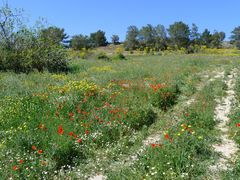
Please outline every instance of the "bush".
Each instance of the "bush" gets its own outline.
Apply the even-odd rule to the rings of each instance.
[[[179,90],[178,86],[174,86],[176,87],[163,87],[155,89],[154,88],[154,93],[152,99],[152,104],[156,107],[160,108],[161,110],[166,111],[175,104],[176,104],[177,99],[179,94],[180,94],[180,90]]]
[[[47,46],[46,42],[41,42],[41,40],[37,40],[33,43],[35,44],[31,47],[30,48],[30,44],[27,44],[27,48],[23,47],[19,49],[12,48],[9,50],[2,48],[0,51],[1,51],[0,60],[1,70],[11,70],[18,73],[21,72],[27,73],[34,70],[35,69],[42,73],[43,70],[47,70],[50,72],[60,72],[64,71],[64,72],[68,70],[68,64],[66,51],[63,47],[56,45]]]
[[[22,12],[15,12],[7,6],[0,8],[0,18],[1,16],[0,22],[2,25],[0,29],[0,62],[1,70],[7,71],[8,70],[13,71],[18,73],[23,72],[27,73],[36,69],[41,72],[46,69],[51,72],[67,71],[67,58],[65,50],[60,42],[67,37],[63,29],[56,28],[40,29],[31,29],[24,26],[19,26],[23,21],[20,17]]]
[[[97,59],[102,60],[110,60],[110,59],[105,52],[101,52],[97,55]]]
[[[128,114],[127,117],[127,122],[130,126],[132,128],[136,130],[138,130],[142,128],[143,126],[147,126],[147,127],[154,123],[156,119],[157,115],[156,114],[151,108],[147,107],[135,107],[130,109]]]
[[[119,60],[126,60],[126,57],[122,54],[120,53],[116,55],[115,54],[114,59]]]
[[[196,45],[191,45],[187,48],[186,52],[187,54],[196,53],[200,51],[200,46]]]
[[[79,148],[75,147],[73,143],[70,143],[65,146],[67,147],[62,147],[56,151],[53,157],[55,159],[56,165],[56,170],[59,170],[63,168],[67,169],[67,166],[71,167],[75,167],[77,165],[81,162],[85,161],[86,159],[86,157],[83,151],[84,150],[79,150]]]

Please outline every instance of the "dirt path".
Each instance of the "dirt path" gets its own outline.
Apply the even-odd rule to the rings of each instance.
[[[224,171],[225,171],[230,167],[230,163],[235,160],[235,156],[238,150],[237,146],[233,140],[229,138],[228,133],[229,129],[228,125],[229,119],[228,115],[229,115],[231,111],[235,101],[235,94],[234,89],[236,81],[235,77],[237,76],[237,70],[235,69],[233,70],[232,70],[225,83],[227,84],[228,90],[226,91],[227,95],[220,101],[215,110],[215,119],[218,123],[219,122],[216,128],[220,131],[221,135],[220,139],[222,143],[213,145],[213,148],[215,152],[220,153],[221,156],[218,161],[214,165],[210,166],[210,173],[214,180],[215,179],[220,179],[219,174],[219,172]]]
[[[163,132],[159,131],[151,135],[144,140],[142,144],[143,144],[138,150],[135,154],[128,157],[119,162],[112,164],[110,164],[109,169],[113,169],[117,167],[129,166],[134,163],[138,160],[138,156],[146,149],[146,147],[152,144],[161,142],[162,138]],[[208,74],[204,75],[203,76],[204,81],[197,86],[197,91],[201,91],[204,87],[208,85],[212,82],[219,78],[224,78],[224,71],[215,71],[211,73],[215,75],[213,77],[209,79],[209,75]],[[185,107],[191,106],[190,105],[195,102],[195,100],[196,96],[194,94],[190,99],[182,103],[183,107],[182,105],[183,109]],[[104,174],[98,174],[88,179],[91,180],[104,180],[108,178],[103,175]]]

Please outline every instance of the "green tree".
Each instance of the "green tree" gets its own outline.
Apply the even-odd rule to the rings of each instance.
[[[212,39],[212,35],[208,29],[205,29],[202,34],[200,38],[201,45],[206,45],[204,46],[210,47]]]
[[[156,30],[152,25],[148,24],[146,25],[148,26],[144,26],[140,29],[139,34],[139,41],[142,46],[145,47],[153,48],[155,46],[156,38],[157,35]]]
[[[100,30],[96,31],[98,32],[92,33],[90,35],[91,46],[95,47],[106,46],[107,44],[107,40],[105,34],[105,32]]]
[[[159,50],[165,50],[167,47],[167,34],[166,30],[164,26],[159,24],[159,26],[158,24],[155,28],[156,34],[155,47]]]
[[[74,49],[75,50],[80,50],[84,48],[88,49],[89,47],[90,49],[90,40],[88,36],[86,36],[79,34],[81,35],[77,35],[73,36],[71,40],[70,41],[70,47]]]
[[[46,28],[41,30],[40,33],[41,38],[47,42],[51,43],[52,44],[58,44],[66,42],[66,38],[67,40],[69,36],[64,32],[64,29],[53,26]]]
[[[196,24],[193,23],[191,29],[190,34],[190,38],[191,42],[195,45],[195,44],[199,44],[200,42],[200,33],[198,32],[198,28]]]
[[[219,32],[215,31],[212,36],[211,41],[211,47],[214,48],[221,48],[223,40],[225,39],[225,33],[223,32]]]
[[[231,43],[235,45],[239,50],[240,48],[240,26],[239,26],[235,28],[234,29],[232,32],[231,39]]]
[[[51,43],[52,39],[43,38],[42,33],[42,29],[38,29],[28,28],[24,25],[22,17],[23,16],[22,11],[18,10],[15,11],[8,7],[8,5],[4,5],[0,10],[0,70],[11,70],[15,72],[29,72],[36,68],[39,71],[47,70],[51,72],[62,71],[67,71],[67,59],[65,50],[61,44],[55,44]]]
[[[135,26],[129,26],[127,31],[125,45],[126,49],[133,50],[137,49],[139,46],[138,35],[139,37],[139,31],[137,27]]]
[[[112,35],[111,40],[112,40],[112,44],[116,45],[119,44],[120,44],[119,39],[120,39],[118,35]]]
[[[178,48],[179,49],[183,47],[186,48],[188,47],[190,40],[189,36],[190,34],[190,30],[188,26],[184,23],[180,21],[181,22],[176,22],[173,24],[169,26],[168,32],[170,36],[170,40],[173,46]]]

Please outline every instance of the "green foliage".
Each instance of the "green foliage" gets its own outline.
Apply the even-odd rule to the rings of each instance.
[[[84,48],[87,49],[91,47],[90,40],[88,36],[80,35],[75,35],[75,37],[74,35],[70,41],[70,47],[74,49],[75,50],[80,50]]]
[[[128,29],[127,35],[126,37],[125,46],[127,50],[135,50],[138,48],[139,48],[143,51],[146,47],[150,49],[162,50],[166,49],[167,45],[167,36],[166,31],[163,25],[159,25],[155,27],[150,24],[145,25],[147,26],[143,26],[139,31],[136,26],[130,26]]]
[[[95,47],[106,46],[107,44],[107,40],[105,34],[106,33],[100,30],[96,31],[98,32],[92,33],[90,35],[90,39],[91,47]]]
[[[61,145],[61,148],[57,149],[54,153],[53,158],[54,158],[56,162],[55,169],[58,170],[63,169],[61,168],[68,169],[70,168],[68,167],[76,167],[80,163],[84,163],[85,159],[86,161],[86,156],[84,153],[84,152],[83,148],[79,148],[77,145],[72,142],[68,142],[68,140],[65,144]]]
[[[54,44],[60,45],[60,43],[64,43],[68,37],[66,33],[63,31],[65,30],[54,26],[52,26],[41,30],[39,34],[40,38],[41,38],[46,42],[51,44],[49,45],[56,45]]]
[[[222,47],[222,43],[225,38],[225,33],[223,32],[217,32],[217,31],[213,33],[211,43],[211,47],[214,48],[221,48]]]
[[[169,26],[168,33],[169,33],[171,42],[173,47],[175,46],[179,49],[183,47],[183,48],[187,48],[189,44],[190,40],[189,35],[190,37],[190,31],[189,26],[182,22],[175,22],[175,23]]]
[[[117,35],[112,35],[111,40],[112,40],[112,44],[117,45],[120,43],[119,40],[119,36]]]
[[[151,125],[155,122],[156,118],[157,117],[155,112],[149,107],[142,107],[136,106],[131,108],[130,107],[127,117],[127,122],[130,126],[132,128],[136,130],[140,130],[143,126],[149,127]]]
[[[47,70],[51,72],[67,71],[67,57],[64,49],[60,43],[66,36],[63,32],[63,30],[55,27],[51,27],[47,29],[30,29],[23,26],[18,26],[19,22],[21,25],[22,23],[21,19],[14,15],[14,12],[7,6],[0,9],[0,17],[6,17],[0,20],[0,43],[0,70],[11,70],[15,72],[25,72],[27,73],[36,69],[39,71]]]
[[[165,27],[162,25],[158,25],[155,27],[156,35],[155,44],[155,48],[158,50],[166,50],[167,48],[167,33]]]
[[[138,39],[139,31],[137,27],[135,26],[129,26],[127,32],[125,43],[125,48],[128,50],[134,50],[138,48],[139,44]]]
[[[231,41],[239,50],[240,48],[240,26],[236,27],[232,32]]]
[[[105,52],[101,52],[97,55],[97,59],[102,60],[110,60],[110,59]]]
[[[126,57],[121,53],[117,53],[113,58],[116,60],[126,60]]]
[[[212,41],[212,36],[209,30],[207,29],[205,29],[201,36],[200,42],[201,40],[201,45],[203,45],[207,47],[210,47],[211,39]]]
[[[193,45],[199,45],[200,43],[200,33],[198,32],[198,28],[196,24],[193,23],[192,26],[190,34],[190,39]]]
[[[156,39],[156,35],[157,35],[155,28],[151,25],[149,24],[146,26],[144,26],[140,29],[139,34],[139,41],[142,47],[143,44],[143,47],[148,47],[153,48],[155,44]]]

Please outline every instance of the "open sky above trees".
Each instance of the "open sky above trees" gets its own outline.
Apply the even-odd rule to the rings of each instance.
[[[66,1],[48,0],[35,1],[29,0],[22,0],[16,1],[12,0],[8,0],[9,5],[12,7],[23,8],[30,24],[34,24],[35,20],[41,17],[46,18],[49,24],[64,28],[67,34],[71,36],[80,33],[88,35],[92,32],[94,32],[99,29],[105,31],[108,41],[112,41],[110,37],[114,34],[119,35],[121,42],[125,39],[127,27],[131,25],[135,25],[139,28],[147,24],[157,25],[158,24],[162,24],[166,27],[176,21],[182,21],[190,25],[193,23],[197,24],[201,32],[207,27],[212,33],[215,29],[219,31],[224,31],[228,40],[234,27],[239,26],[239,12],[240,0],[234,0],[223,1],[215,0],[207,0],[195,1],[187,0],[183,1],[175,0],[168,1],[150,0],[147,1],[143,0],[123,0],[119,1],[107,0],[102,1],[94,0],[83,1],[71,0]],[[7,1],[5,0],[0,0],[0,6]]]

